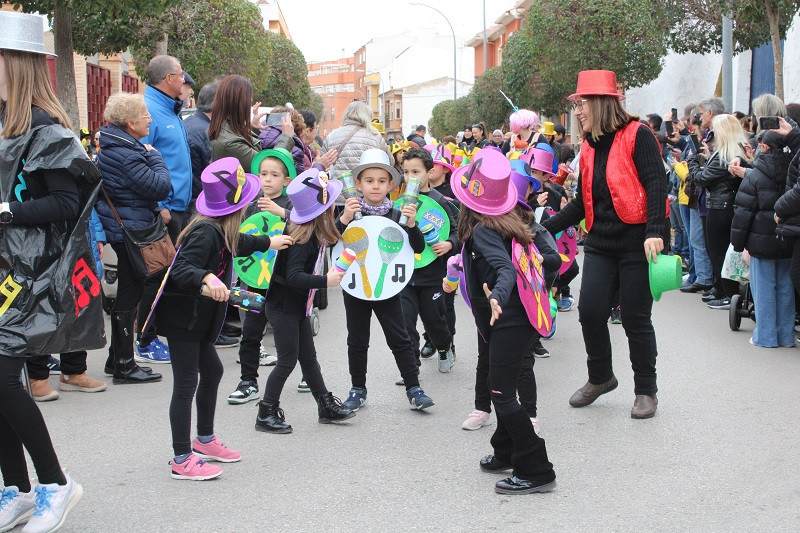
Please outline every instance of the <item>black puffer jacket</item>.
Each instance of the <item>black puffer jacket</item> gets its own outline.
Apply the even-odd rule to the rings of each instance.
[[[792,160],[789,166],[786,182],[786,193],[775,203],[775,211],[781,221],[776,230],[779,235],[790,237],[800,237],[800,129],[794,128],[786,137],[786,142],[793,156]]]
[[[728,163],[720,159],[719,152],[714,152],[702,168],[695,155],[691,155],[687,160],[689,171],[686,182],[692,185],[699,185],[707,190],[706,203],[706,209],[725,209],[732,208],[741,180],[728,172]]]
[[[792,255],[782,245],[775,231],[774,210],[776,201],[781,197],[783,177],[777,169],[776,156],[768,153],[762,153],[754,160],[754,167],[746,172],[735,198],[734,213],[731,231],[731,243],[736,251],[748,250],[751,256],[763,259],[774,259],[787,258]]]

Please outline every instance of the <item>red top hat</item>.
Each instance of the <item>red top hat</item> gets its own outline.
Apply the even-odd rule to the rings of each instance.
[[[577,100],[585,96],[615,96],[621,100],[625,100],[625,96],[619,93],[617,87],[616,75],[613,71],[605,70],[587,70],[579,72],[576,92],[568,97],[568,100],[573,101]]]

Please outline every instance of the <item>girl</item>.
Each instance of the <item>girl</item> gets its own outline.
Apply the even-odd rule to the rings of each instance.
[[[196,205],[198,213],[177,238],[179,251],[168,277],[157,315],[158,329],[166,334],[172,355],[174,385],[170,411],[170,420],[175,458],[170,463],[172,477],[176,479],[203,480],[218,477],[223,471],[217,466],[206,463],[201,459],[229,462],[240,461],[241,454],[226,447],[214,435],[214,417],[218,386],[224,370],[214,346],[224,320],[232,275],[232,256],[247,256],[257,250],[284,249],[293,241],[289,236],[255,236],[238,233],[245,209],[260,190],[257,176],[245,174],[237,159],[230,157],[213,162],[202,173],[203,190],[198,197]],[[191,403],[196,391],[198,437],[190,444]],[[211,298],[200,296],[201,290]]]
[[[488,472],[498,472],[514,468],[512,476],[496,483],[495,492],[506,494],[525,494],[552,490],[555,486],[555,474],[547,456],[544,442],[536,433],[529,417],[517,399],[517,388],[525,354],[533,343],[535,332],[524,309],[517,289],[516,270],[511,258],[512,238],[525,247],[532,242],[529,230],[513,210],[517,202],[517,191],[509,179],[510,163],[501,153],[494,150],[480,150],[471,165],[460,168],[454,173],[454,193],[462,204],[458,228],[459,241],[465,243],[463,262],[467,291],[478,331],[485,343],[489,364],[488,386],[497,416],[497,428],[490,441],[495,453],[482,458],[480,468]]]
[[[327,390],[317,361],[310,321],[306,313],[309,291],[338,285],[345,274],[332,267],[325,276],[316,274],[318,260],[327,245],[337,242],[341,236],[335,227],[333,213],[333,204],[341,192],[342,182],[338,180],[328,182],[327,176],[317,169],[309,169],[288,185],[287,194],[294,207],[286,233],[298,244],[286,252],[278,255],[273,273],[273,280],[267,295],[266,317],[273,326],[278,360],[267,381],[256,422],[256,430],[274,433],[292,433],[292,427],[285,423],[284,413],[279,407],[280,395],[286,380],[299,361],[304,378],[317,402],[320,423],[329,423],[350,418],[356,413],[342,406],[341,402]]]

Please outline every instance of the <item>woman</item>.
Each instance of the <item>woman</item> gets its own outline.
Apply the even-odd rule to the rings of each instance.
[[[546,142],[544,138],[538,131],[540,122],[539,117],[535,112],[525,109],[521,109],[511,114],[509,121],[512,134],[510,138],[504,141],[501,147],[501,151],[505,154],[512,150],[521,151],[530,146],[534,146],[539,140]]]
[[[469,149],[481,149],[492,144],[490,142],[487,138],[486,140],[485,132],[486,128],[483,123],[478,123],[473,125],[471,129],[472,133],[473,141]]]
[[[792,250],[792,260],[790,272],[790,277],[796,291],[800,289],[800,129],[791,127],[787,120],[780,119],[779,133],[785,136],[785,141],[793,156],[789,164],[786,179],[786,191],[778,200],[775,205],[775,217],[778,224],[776,232]]]
[[[5,531],[27,521],[26,531],[54,531],[81,497],[84,489],[62,470],[42,414],[29,394],[22,387],[20,376],[27,356],[83,349],[95,349],[102,346],[102,318],[99,298],[92,297],[83,281],[91,281],[91,289],[99,288],[99,280],[86,263],[91,257],[87,220],[100,176],[84,150],[53,90],[45,55],[43,21],[39,15],[1,12],[0,27],[19,29],[0,36],[0,189],[14,192],[0,206],[3,236],[0,247],[4,304],[0,320],[0,465],[4,487],[0,496],[0,530]],[[51,287],[54,275],[63,273],[62,264],[73,274],[73,286]],[[36,471],[37,483],[32,487],[25,456],[26,448]],[[61,304],[65,298],[75,307],[59,314],[54,298]]]
[[[622,324],[627,336],[634,375],[635,402],[630,417],[640,419],[654,417],[657,404],[656,364],[657,348],[651,313],[653,300],[649,290],[648,260],[663,250],[668,228],[666,224],[666,178],[658,144],[651,131],[623,109],[620,101],[625,97],[618,93],[615,74],[610,71],[582,71],[578,78],[578,91],[569,97],[583,132],[583,143],[580,155],[580,172],[575,199],[543,224],[553,235],[585,219],[588,233],[584,247],[583,278],[578,309],[586,349],[589,381],[568,400],[573,407],[588,406],[600,396],[616,388],[619,383],[613,373],[611,344],[607,324],[618,279]]]
[[[492,137],[491,146],[501,147],[504,141],[503,132],[499,129],[493,130]]]
[[[283,126],[283,119],[279,125],[265,127],[259,135],[259,144],[262,149],[267,149],[281,147],[291,152],[295,165],[297,174],[301,173],[311,166],[305,167],[305,156],[306,146],[300,137],[305,134],[306,126],[303,116],[299,111],[285,107],[275,107],[270,111],[270,115],[279,114],[285,114],[292,128],[291,131]]]
[[[170,175],[160,153],[151,146],[142,144],[140,140],[148,135],[151,118],[142,96],[137,94],[117,93],[108,99],[104,115],[109,124],[100,129],[101,152],[98,158],[98,166],[104,178],[104,194],[100,195],[96,208],[107,238],[117,256],[118,290],[111,317],[111,345],[105,367],[106,373],[112,375],[114,384],[130,384],[160,381],[161,375],[138,366],[134,360],[134,347],[133,328],[146,280],[136,273],[124,242],[123,231],[117,215],[125,228],[130,230],[141,229],[151,225],[158,215],[158,201],[164,200],[170,192]],[[144,320],[150,309],[139,309],[140,319]],[[154,362],[161,361],[154,356]]]
[[[734,199],[742,179],[728,171],[729,163],[742,154],[740,145],[748,142],[746,135],[739,122],[733,115],[721,114],[713,117],[711,126],[714,136],[715,151],[711,155],[707,144],[703,142],[700,151],[706,158],[705,167],[701,166],[695,154],[688,156],[689,175],[687,180],[706,189],[706,209],[705,242],[712,268],[713,280],[716,298],[708,302],[708,306],[713,309],[729,309],[731,296],[738,293],[738,282],[720,277],[727,250],[730,244],[731,225],[734,213]]]
[[[354,101],[344,110],[342,126],[332,131],[325,139],[322,151],[326,153],[331,150],[337,150],[339,156],[332,165],[330,172],[331,178],[338,178],[344,174],[351,172],[359,163],[362,152],[368,149],[378,148],[390,154],[385,141],[372,123],[372,109],[363,101]]]

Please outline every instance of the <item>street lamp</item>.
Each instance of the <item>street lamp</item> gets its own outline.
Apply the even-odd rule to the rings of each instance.
[[[457,56],[456,40],[455,33],[453,29],[452,25],[447,17],[441,11],[434,7],[427,4],[413,2],[409,5],[416,5],[426,7],[432,9],[438,13],[445,19],[449,26],[451,30],[453,38],[453,58],[454,74],[453,87],[454,95],[453,99],[456,100],[457,98],[457,78],[456,74]]]

